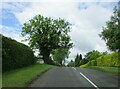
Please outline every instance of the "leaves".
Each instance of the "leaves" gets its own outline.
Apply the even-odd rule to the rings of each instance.
[[[44,17],[40,15],[36,15],[38,16],[32,17],[34,18],[30,20],[23,25],[22,35],[24,36],[29,35],[28,38],[30,46],[33,49],[39,49],[39,51],[45,52],[42,50],[46,50],[45,49],[51,52],[51,51],[60,47],[66,47],[70,48],[72,47],[72,43],[70,43],[70,39],[71,41],[69,34],[68,36],[68,32],[70,32],[70,28],[71,30],[69,22],[67,22],[64,20],[60,18],[55,20],[51,19],[53,18],[48,17]]]
[[[106,27],[103,27],[103,30],[100,35],[101,38],[106,41],[106,44],[111,51],[120,51],[120,44],[119,46],[120,40],[120,7],[118,3],[118,6],[115,7],[113,14],[114,15],[110,17],[112,18],[107,22],[106,23]]]

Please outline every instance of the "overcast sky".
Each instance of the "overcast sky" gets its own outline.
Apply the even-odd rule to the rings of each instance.
[[[71,53],[69,57],[69,60],[74,59],[74,58],[78,52],[84,55],[86,53],[93,50],[97,50],[101,52],[106,51],[107,51],[107,48],[105,42],[102,40],[101,39],[98,34],[102,31],[102,27],[105,26],[106,21],[108,21],[113,12],[113,9],[117,3],[118,0],[106,0],[108,1],[102,0],[100,3],[100,0],[92,0],[92,2],[90,2],[91,0],[82,0],[65,0],[67,1],[62,0],[58,1],[53,0],[55,1],[50,0],[48,3],[48,0],[40,0],[40,2],[39,2],[36,0],[35,1],[37,2],[24,2],[24,0],[21,1],[23,2],[7,2],[10,0],[5,0],[5,1],[0,3],[0,11],[1,9],[2,13],[0,13],[0,18],[2,21],[2,23],[0,23],[0,32],[4,35],[8,37],[10,37],[18,41],[19,42],[24,39],[20,34],[21,34],[22,28],[23,23],[24,23],[36,15],[40,14],[44,16],[45,17],[51,17],[55,19],[59,18],[59,17],[64,19],[72,24],[72,28],[70,34],[73,44],[74,42],[74,46],[71,50]],[[27,42],[23,42],[21,43],[28,44],[28,42]],[[14,1],[16,0],[12,0]],[[25,0],[27,1],[29,0]]]

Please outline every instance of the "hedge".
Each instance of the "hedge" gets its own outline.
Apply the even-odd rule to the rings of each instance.
[[[120,66],[120,58],[119,60],[120,53],[116,52],[117,53],[108,54],[104,56],[102,56],[98,58],[97,58],[96,62],[97,60],[97,66],[105,66],[116,67]]]
[[[32,50],[27,46],[12,39],[4,36],[2,36],[2,70],[3,72],[8,71],[10,70],[19,68],[31,65],[35,63],[36,61]]]
[[[101,66],[114,67],[120,67],[120,52],[114,52],[114,53],[103,55],[105,56],[101,56],[94,60],[89,61],[89,62],[84,65],[81,66],[87,66],[85,67],[90,66]]]

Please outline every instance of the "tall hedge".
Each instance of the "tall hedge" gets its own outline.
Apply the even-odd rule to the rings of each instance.
[[[87,66],[85,67],[90,66],[101,66],[114,67],[120,67],[120,52],[114,52],[116,53],[108,54],[101,56],[94,60],[89,61],[87,64],[81,66]]]
[[[2,70],[3,72],[8,71],[14,69],[20,68],[23,67],[28,66],[35,63],[35,58],[32,50],[27,46],[12,39],[4,36],[2,36]]]

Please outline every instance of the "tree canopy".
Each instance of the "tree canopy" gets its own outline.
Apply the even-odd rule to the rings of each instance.
[[[94,60],[102,55],[102,53],[98,52],[100,51],[94,50],[89,52],[85,55],[85,58],[87,61]]]
[[[25,36],[27,36],[27,39],[25,40],[29,40],[30,47],[33,49],[39,49],[40,54],[43,56],[43,59],[45,63],[50,64],[52,63],[52,60],[50,60],[49,56],[53,50],[58,48],[61,47],[69,48],[72,47],[72,43],[70,43],[70,39],[71,40],[69,35],[67,34],[69,33],[71,28],[70,27],[70,23],[64,20],[65,19],[58,18],[60,19],[55,19],[55,20],[49,17],[44,17],[40,15],[36,15],[38,16],[32,17],[34,18],[28,21],[29,22],[24,23],[22,31],[22,35]]]
[[[106,22],[106,26],[104,28],[103,26],[103,31],[101,32],[100,37],[102,37],[102,39],[106,41],[106,44],[111,51],[119,51],[120,53],[120,1],[117,6],[115,8],[113,14],[108,22]]]

